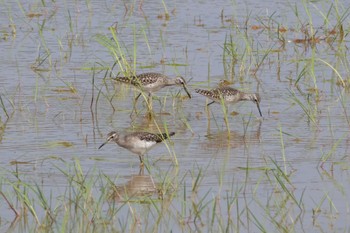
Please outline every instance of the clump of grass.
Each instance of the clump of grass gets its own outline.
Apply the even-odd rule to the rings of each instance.
[[[237,46],[234,40],[232,35],[227,36],[226,34],[225,39],[223,46],[223,65],[225,77],[230,77],[232,81],[233,80],[235,73],[235,67],[237,63],[238,59],[236,58],[238,57],[237,50]]]
[[[169,166],[169,170],[159,169],[151,173],[159,190],[159,199],[152,196],[145,196],[141,198],[134,198],[127,196],[121,200],[111,199],[111,191],[115,189],[120,181],[118,175],[114,178],[100,172],[96,169],[84,170],[80,163],[79,159],[54,165],[53,169],[64,186],[47,186],[27,180],[19,166],[15,172],[6,171],[16,179],[5,178],[7,174],[0,179],[1,185],[0,196],[11,210],[16,220],[12,229],[21,231],[20,227],[22,223],[34,220],[34,224],[28,224],[33,231],[59,231],[63,232],[110,231],[134,231],[153,232],[161,229],[172,230],[181,229],[185,231],[232,232],[240,232],[248,229],[252,231],[259,230],[263,231],[297,229],[297,225],[303,218],[299,214],[305,212],[303,199],[304,191],[298,196],[294,193],[294,186],[291,178],[293,174],[287,171],[285,158],[281,166],[275,159],[266,160],[266,167],[260,168],[251,167],[249,162],[244,170],[247,179],[242,181],[237,178],[237,173],[226,173],[232,170],[232,164],[228,164],[228,158],[233,154],[227,150],[227,155],[219,168],[217,178],[208,178],[214,160],[197,164],[187,171],[182,170],[177,166]],[[335,212],[336,208],[329,195],[324,195],[315,209],[315,216],[327,199]],[[262,175],[256,183],[251,184],[251,178],[255,176],[259,171]],[[268,195],[261,196],[260,188]],[[272,188],[266,189],[266,180]]]
[[[322,169],[324,168],[324,164],[333,156],[336,151],[336,150],[339,146],[342,141],[348,136],[349,132],[344,132],[341,137],[334,143],[332,147],[329,151],[328,153],[323,154],[321,158],[320,157],[319,165]]]
[[[127,77],[136,75],[137,47],[136,33],[136,29],[134,26],[134,37],[133,56],[133,61],[132,65],[129,58],[128,60],[129,55],[126,48],[120,40],[116,30],[112,26],[110,29],[112,39],[105,35],[99,34],[95,35],[95,40],[106,48],[111,54],[115,58],[116,62],[115,63],[110,70],[110,76],[116,76],[113,73],[113,69],[117,63],[119,70],[118,74]],[[142,95],[147,105],[148,109],[148,116],[152,119],[152,98],[148,98],[147,93],[141,92]],[[148,40],[145,33],[144,33],[146,44],[149,46]]]
[[[10,113],[9,113],[2,97],[2,94],[0,94],[0,106],[3,111],[5,114],[7,119],[11,118],[10,117]],[[10,102],[13,107],[13,104],[10,100]],[[1,115],[0,118],[1,120]]]
[[[115,30],[111,28],[110,31],[112,36],[112,40],[107,36],[106,35],[98,34],[94,36],[95,40],[107,49],[116,60],[116,65],[117,63],[120,70],[122,74],[131,74],[135,72],[132,72],[131,66],[127,58],[127,54],[125,50],[122,47],[121,43],[118,38],[117,34]]]
[[[308,117],[308,121],[310,121],[317,127],[318,127],[317,118],[318,113],[317,112],[317,105],[316,105],[311,102],[310,96],[308,93],[306,100],[300,100],[296,95],[294,91],[293,93],[290,89],[289,91],[291,95],[291,99],[301,107],[304,112],[307,116]],[[303,103],[306,101],[306,104]]]

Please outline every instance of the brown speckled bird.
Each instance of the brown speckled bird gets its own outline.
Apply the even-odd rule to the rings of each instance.
[[[119,146],[124,148],[128,150],[133,153],[138,155],[141,163],[141,166],[143,166],[143,158],[144,154],[157,144],[165,140],[169,137],[175,135],[175,132],[156,134],[145,132],[134,132],[129,134],[123,135],[122,135],[115,131],[111,131],[113,132],[108,133],[106,141],[102,144],[100,146],[98,149],[102,148],[104,145],[111,141],[112,141],[118,144]]]
[[[145,73],[134,76],[126,77],[117,77],[113,78],[113,80],[132,85],[139,89],[148,93],[149,97],[155,92],[165,87],[170,86],[178,85],[183,87],[189,98],[191,98],[191,94],[189,92],[187,88],[185,79],[183,77],[179,76],[178,76],[172,79],[165,75],[158,73]],[[135,102],[140,97],[141,93],[135,98]]]
[[[225,104],[234,104],[240,101],[250,101],[254,102],[257,106],[260,115],[262,118],[262,115],[259,104],[261,100],[259,94],[257,93],[245,93],[243,92],[228,86],[224,85],[225,86],[220,86],[211,90],[197,89],[195,89],[195,92],[200,94],[212,100],[213,101],[206,106],[208,106],[215,102],[221,103],[221,100],[223,100]]]

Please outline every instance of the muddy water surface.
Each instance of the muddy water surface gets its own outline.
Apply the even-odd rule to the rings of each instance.
[[[182,213],[187,221],[185,227],[177,222],[177,218],[171,217],[159,226],[159,230],[187,231],[192,230],[212,231],[208,218],[194,219],[191,201],[212,211],[215,199],[223,216],[229,216],[236,231],[258,232],[260,224],[269,232],[282,230],[275,222],[282,222],[284,227],[292,226],[295,231],[349,231],[349,142],[349,93],[338,81],[348,79],[348,61],[345,55],[349,46],[347,37],[349,21],[346,9],[338,2],[338,16],[334,6],[327,2],[288,4],[276,1],[252,2],[212,1],[172,2],[166,3],[166,10],[161,2],[144,2],[139,10],[139,2],[131,3],[125,1],[45,3],[34,1],[24,3],[1,3],[0,92],[2,100],[1,120],[0,169],[2,183],[1,188],[6,195],[11,196],[11,183],[17,180],[13,172],[18,171],[22,180],[30,184],[39,184],[48,197],[58,198],[64,194],[68,184],[63,170],[72,170],[71,166],[78,161],[86,176],[101,174],[108,176],[118,184],[126,183],[139,172],[138,158],[126,150],[111,144],[97,150],[110,130],[129,131],[138,130],[155,132],[165,127],[177,133],[169,143],[154,148],[145,158],[150,168],[146,172],[156,184],[164,182],[165,177],[173,177],[174,189],[181,198],[172,198],[171,207],[175,216]],[[111,26],[116,28],[118,39],[132,67],[139,73],[152,71],[166,74],[170,76],[181,75],[187,79],[193,98],[189,100],[181,89],[174,87],[159,91],[153,101],[155,117],[151,120],[145,117],[147,109],[141,97],[137,103],[138,114],[131,115],[133,98],[139,93],[124,85],[116,85],[108,78],[121,72],[118,65],[111,70],[116,58],[96,40],[96,35],[104,35],[112,39]],[[229,106],[226,126],[222,106],[216,103],[206,109],[207,100],[194,92],[194,88],[213,88],[223,79],[229,80],[233,86],[247,92],[258,92],[261,96],[262,119],[253,103],[247,102]],[[6,220],[2,230],[9,227],[13,214],[5,205],[1,205],[1,218]],[[339,29],[338,18],[343,14],[343,29]],[[306,41],[314,32],[318,41]],[[121,210],[122,219],[129,214],[126,208]],[[184,194],[189,206],[184,207],[182,199]],[[44,216],[44,211],[38,211],[38,216]],[[228,208],[230,200],[236,204]],[[149,218],[150,223],[157,220]]]

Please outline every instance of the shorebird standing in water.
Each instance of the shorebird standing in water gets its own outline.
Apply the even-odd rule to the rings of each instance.
[[[116,143],[121,147],[122,147],[139,156],[140,162],[140,166],[143,166],[143,157],[146,152],[147,152],[157,144],[165,140],[169,137],[175,135],[175,132],[156,134],[145,132],[136,132],[124,135],[122,135],[116,132],[117,131],[113,131],[109,133],[108,133],[106,141],[103,144],[102,143],[98,149],[102,148],[104,145],[111,141],[115,142]]]
[[[185,79],[183,77],[179,76],[178,76],[174,78],[170,78],[167,76],[160,73],[144,73],[135,76],[123,77],[117,77],[113,78],[113,80],[132,85],[141,90],[148,93],[149,98],[151,97],[152,93],[156,92],[161,89],[168,86],[175,86],[173,85],[181,86],[183,87],[189,98],[191,98],[191,94],[189,92],[187,88]],[[135,98],[135,103],[139,97],[140,97],[141,93]]]
[[[262,115],[259,104],[261,100],[259,94],[257,93],[245,93],[234,88],[225,85],[217,87],[211,90],[197,89],[195,89],[195,92],[200,94],[212,100],[212,102],[206,105],[208,106],[214,103],[215,102],[221,103],[222,100],[225,104],[234,104],[241,101],[250,101],[254,102],[257,106],[260,115],[262,118]]]

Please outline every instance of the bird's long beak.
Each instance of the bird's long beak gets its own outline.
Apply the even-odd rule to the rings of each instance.
[[[259,112],[261,117],[262,117],[262,113],[258,102],[256,102],[257,106]]]
[[[189,98],[191,98],[191,95],[188,90],[185,84],[183,84],[183,87]]]
[[[104,142],[104,143],[100,145],[98,149],[102,148],[103,146],[109,142],[108,140]]]

